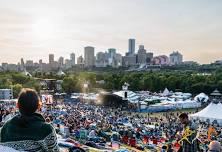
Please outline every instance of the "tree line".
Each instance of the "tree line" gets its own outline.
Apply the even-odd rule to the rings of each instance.
[[[67,92],[81,92],[83,89],[83,82],[89,82],[89,90],[97,88],[103,89],[108,91],[113,90],[118,90],[122,89],[122,85],[126,82],[130,84],[129,89],[133,91],[141,91],[141,90],[154,92],[158,92],[163,91],[166,87],[170,90],[175,91],[189,92],[193,94],[197,94],[203,92],[209,94],[217,88],[222,92],[222,70],[218,70],[210,74],[200,74],[192,71],[175,71],[153,72],[120,72],[114,73],[110,72],[102,73],[87,72],[75,73],[68,76],[64,77],[63,85],[63,89]],[[104,80],[105,84],[97,83],[102,80]]]
[[[154,92],[158,92],[163,91],[166,87],[170,90],[175,91],[189,92],[193,94],[197,94],[203,92],[209,94],[215,89],[222,91],[222,70],[218,70],[206,75],[202,74],[192,71],[176,71],[140,72],[91,72],[76,72],[67,74],[64,76],[55,76],[57,75],[52,73],[49,75],[42,74],[42,78],[54,78],[58,79],[63,80],[62,84],[62,88],[64,92],[68,93],[77,92],[87,92],[102,90],[109,91],[122,89],[122,85],[126,82],[130,84],[129,90],[136,91],[141,91],[141,90]],[[12,88],[14,97],[16,98],[21,88],[27,87],[36,89],[38,92],[41,88],[41,83],[33,77],[25,76],[24,74],[16,72],[5,72],[0,74],[0,88]],[[84,86],[86,82],[88,84],[86,89]],[[41,75],[37,76],[41,78]]]

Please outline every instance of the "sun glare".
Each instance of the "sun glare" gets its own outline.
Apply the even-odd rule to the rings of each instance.
[[[53,38],[55,36],[56,28],[55,23],[52,23],[54,22],[48,19],[42,19],[40,20],[39,20],[33,23],[32,27],[33,37],[37,38],[46,39]]]

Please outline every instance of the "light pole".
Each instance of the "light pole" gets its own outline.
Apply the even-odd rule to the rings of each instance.
[[[83,86],[84,90],[84,94],[83,98],[84,100],[83,101],[87,100],[86,99],[86,98],[88,91],[88,85],[89,85],[88,81],[84,83]]]

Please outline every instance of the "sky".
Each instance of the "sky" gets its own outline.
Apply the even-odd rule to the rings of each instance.
[[[124,55],[128,48],[128,38],[136,38],[136,51],[139,45],[143,44],[148,52],[153,52],[155,56],[164,54],[168,55],[173,51],[178,51],[182,53],[186,61],[194,60],[200,63],[210,63],[222,58],[222,0],[0,0],[0,62],[18,63],[22,57],[26,60],[32,60],[37,61],[42,58],[44,62],[48,62],[48,53],[54,53],[56,61],[61,56],[68,58],[71,52],[75,53],[77,57],[84,54],[84,46],[91,46],[95,47],[95,52],[105,51],[109,48],[116,48],[118,53]]]

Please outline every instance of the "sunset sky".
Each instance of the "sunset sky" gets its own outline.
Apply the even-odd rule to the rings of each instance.
[[[144,44],[147,51],[151,51],[156,55],[164,54],[169,55],[172,51],[177,50],[184,55],[184,60],[193,60],[202,63],[209,63],[222,58],[222,0],[0,0],[0,62],[6,62],[15,63],[19,62],[21,57],[27,60],[31,59],[37,61],[42,58],[44,62],[48,62],[48,53],[55,53],[55,60],[62,56],[68,58],[70,53],[74,52],[78,56],[83,54],[84,47],[89,45],[95,47],[96,52],[105,51],[109,48],[116,48],[123,56],[128,49],[128,38],[136,38],[136,51],[139,45]]]

